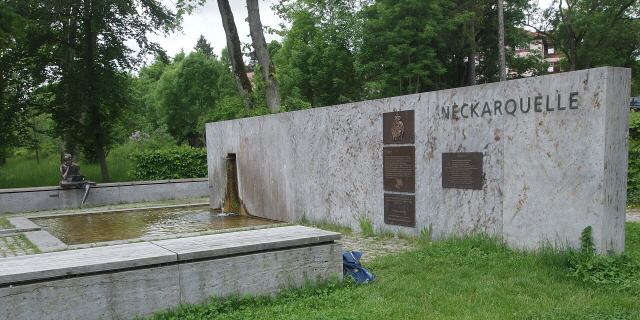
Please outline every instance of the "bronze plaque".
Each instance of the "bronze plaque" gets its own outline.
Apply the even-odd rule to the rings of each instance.
[[[415,195],[393,194],[385,193],[384,198],[384,224],[397,225],[409,227],[415,227]]]
[[[481,190],[483,187],[483,153],[479,152],[463,152],[459,153],[442,153],[442,184],[443,188],[472,189]]]
[[[404,146],[392,147],[383,147],[383,169],[384,191],[403,192],[415,192],[415,146]]]
[[[414,119],[414,110],[409,110],[407,111],[396,111],[383,114],[383,144],[413,144],[415,140]]]

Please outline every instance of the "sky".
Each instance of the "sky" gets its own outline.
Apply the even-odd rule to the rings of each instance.
[[[213,47],[216,54],[220,55],[221,50],[226,46],[226,39],[221,19],[217,5],[217,1],[213,0],[208,0],[204,6],[198,8],[190,15],[184,17],[181,31],[176,32],[167,36],[161,35],[151,35],[150,38],[161,45],[167,52],[169,56],[173,56],[182,49],[187,53],[192,51],[201,33]],[[246,21],[247,15],[246,5],[244,0],[229,0],[234,16],[241,42],[246,43],[250,43],[250,39],[248,22]],[[261,20],[264,26],[277,27],[282,21],[270,7],[278,0],[259,0]],[[538,0],[539,6],[545,8],[551,4],[552,0]],[[175,8],[175,0],[162,0],[163,3],[170,8]],[[268,42],[274,39],[279,39],[278,35],[272,35],[265,32],[265,37]]]
[[[206,39],[213,47],[216,54],[220,55],[221,50],[226,46],[226,40],[221,18],[218,10],[217,1],[213,0],[208,0],[204,6],[198,8],[190,15],[184,17],[181,30],[167,36],[161,35],[151,35],[150,39],[160,44],[167,52],[168,56],[173,56],[182,49],[187,53],[192,51],[200,35],[203,35]],[[251,42],[248,23],[246,20],[247,16],[246,2],[243,0],[229,0],[241,42],[246,43]],[[277,0],[259,0],[261,21],[264,26],[277,27],[282,21],[271,8],[271,5],[277,2]],[[167,7],[175,9],[175,0],[161,0]],[[272,35],[265,32],[266,42],[280,38],[276,35]]]

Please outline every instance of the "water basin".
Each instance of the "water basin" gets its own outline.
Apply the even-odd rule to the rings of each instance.
[[[222,214],[204,206],[200,207],[142,210],[119,212],[93,213],[51,217],[34,218],[30,219],[44,228],[56,237],[68,245],[82,244],[130,239],[149,239],[178,234],[193,233],[214,230],[218,230],[269,225],[279,223],[275,221],[251,216],[231,215]]]

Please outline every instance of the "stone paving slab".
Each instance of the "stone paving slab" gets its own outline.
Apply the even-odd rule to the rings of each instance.
[[[176,254],[147,242],[122,245],[47,253],[29,256],[22,256],[4,259],[0,260],[0,285],[17,282],[51,278],[128,268],[140,266],[176,262]]]
[[[57,238],[52,235],[48,232],[43,230],[38,230],[24,233],[28,240],[32,243],[42,252],[50,252],[63,250],[67,248],[67,245]]]
[[[197,237],[153,241],[153,243],[166,249],[176,253],[179,261],[208,258],[230,255],[308,245],[339,240],[342,234],[303,226],[287,226],[285,227],[280,227],[203,236]]]
[[[28,219],[23,217],[15,217],[13,218],[9,218],[8,221],[13,227],[5,229],[0,229],[0,236],[6,236],[29,231],[34,231],[41,230],[41,227],[37,225]]]
[[[13,218],[8,218],[9,222],[13,225],[15,229],[26,230],[38,230],[42,228],[30,220],[24,217],[15,217]]]

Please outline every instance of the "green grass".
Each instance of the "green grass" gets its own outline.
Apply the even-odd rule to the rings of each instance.
[[[361,234],[366,237],[374,237],[376,233],[375,232],[373,225],[369,217],[363,214],[358,218],[360,229]]]
[[[9,158],[6,164],[0,167],[0,188],[15,188],[28,187],[51,186],[59,184],[59,157],[55,155],[42,158],[39,165],[35,159],[25,158]],[[108,167],[112,182],[131,181],[127,172],[132,169],[132,164],[126,155],[112,152],[107,159]],[[89,180],[97,182],[102,182],[99,164],[89,164],[80,162],[81,173]]]
[[[183,307],[177,310],[156,315],[153,319],[412,319],[621,319],[640,319],[640,283],[625,288],[612,284],[595,284],[581,280],[571,273],[569,253],[546,252],[534,254],[513,251],[494,240],[479,235],[463,239],[454,239],[421,246],[415,251],[376,259],[366,266],[376,274],[377,280],[373,284],[360,286],[332,283],[324,286],[288,291],[275,298],[238,298],[215,300],[205,305]],[[640,224],[627,224],[626,253],[630,259],[640,259]],[[635,274],[635,280],[640,279],[640,274]]]
[[[298,224],[306,226],[314,227],[325,230],[336,232],[347,235],[351,235],[353,232],[351,228],[346,226],[339,225],[325,220],[321,221],[310,221],[305,215],[296,223]]]
[[[36,254],[41,253],[40,249],[36,246],[27,238],[25,234],[19,234],[15,236],[21,248],[26,251],[30,254]]]
[[[3,217],[0,217],[0,229],[10,229],[14,227],[11,223],[9,223],[8,219]]]

